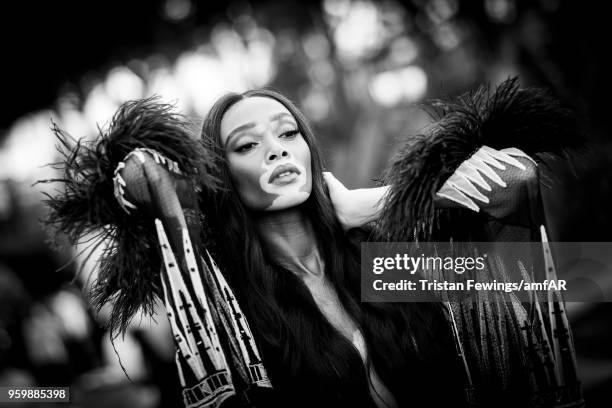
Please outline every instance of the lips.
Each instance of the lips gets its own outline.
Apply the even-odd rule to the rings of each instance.
[[[294,165],[292,164],[284,164],[276,167],[272,172],[268,181],[270,183],[271,183],[279,176],[283,173],[287,172],[291,172],[296,174],[299,175],[300,173],[299,169]]]

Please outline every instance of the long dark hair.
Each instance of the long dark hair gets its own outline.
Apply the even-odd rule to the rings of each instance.
[[[221,120],[229,108],[241,100],[255,96],[272,98],[286,107],[295,118],[300,132],[311,150],[312,190],[310,196],[300,207],[304,214],[310,218],[317,240],[324,262],[326,276],[333,285],[344,308],[360,327],[364,335],[370,358],[386,385],[396,394],[409,379],[423,353],[417,347],[431,338],[431,313],[438,313],[436,307],[423,314],[423,308],[402,307],[389,303],[365,304],[359,303],[359,249],[344,232],[333,208],[322,174],[324,165],[315,137],[304,116],[291,101],[276,91],[261,89],[238,94],[233,92],[220,98],[211,109],[203,124],[202,140],[209,151],[214,152],[218,177],[226,187],[212,196],[201,197],[209,229],[210,246],[220,262],[242,305],[264,356],[264,362],[277,389],[292,396],[293,404],[301,403],[322,406],[344,403],[363,407],[372,403],[368,390],[368,378],[358,352],[346,338],[338,333],[321,313],[306,286],[296,275],[278,264],[268,255],[253,223],[253,216],[239,198],[230,176],[220,135]]]

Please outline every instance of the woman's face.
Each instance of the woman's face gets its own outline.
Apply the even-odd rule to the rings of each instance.
[[[241,100],[230,107],[223,116],[221,123],[221,142],[224,147],[232,179],[242,201],[248,209],[265,211],[286,209],[302,203],[310,196],[312,185],[310,148],[297,128],[297,121],[285,106],[274,99],[261,96],[255,96]]]

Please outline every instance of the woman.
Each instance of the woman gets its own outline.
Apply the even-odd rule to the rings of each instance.
[[[442,309],[436,305],[420,305],[368,304],[360,302],[359,249],[343,231],[358,222],[354,217],[366,221],[376,213],[377,191],[364,194],[364,205],[353,213],[338,217],[326,190],[322,162],[315,139],[303,115],[284,96],[272,91],[259,90],[225,96],[214,105],[204,123],[202,136],[218,153],[219,179],[230,188],[204,201],[204,214],[215,214],[208,219],[214,242],[225,244],[216,246],[217,257],[230,273],[228,277],[246,311],[253,311],[247,318],[260,338],[264,363],[276,388],[294,401],[303,401],[306,406],[346,406],[350,403],[364,405],[370,398],[377,407],[403,406],[425,389],[409,379],[418,373],[418,382],[437,381],[433,376],[424,381],[423,363],[427,363],[427,353],[446,353],[449,372],[457,365],[450,331],[443,323]],[[408,395],[402,395],[405,383],[416,384]],[[437,345],[426,353],[416,349],[426,347],[427,343]]]
[[[403,172],[417,179],[428,172],[397,164],[408,157],[405,153],[394,162],[387,177],[391,186],[349,192],[330,174],[324,175],[318,146],[303,115],[284,96],[266,89],[224,96],[213,106],[204,123],[201,146],[184,139],[176,118],[149,101],[122,108],[98,149],[89,149],[88,162],[106,164],[85,190],[99,196],[107,193],[90,186],[108,185],[110,164],[136,147],[148,148],[127,156],[113,172],[116,202],[113,215],[92,217],[89,209],[82,225],[115,223],[115,245],[110,252],[98,291],[100,301],[115,300],[115,319],[121,327],[133,311],[161,292],[155,275],[134,271],[146,269],[131,260],[117,259],[117,250],[149,253],[151,270],[162,261],[147,242],[140,249],[121,232],[140,222],[151,225],[151,218],[163,219],[157,230],[166,273],[161,279],[171,320],[176,320],[179,374],[196,352],[203,360],[205,351],[196,340],[192,349],[183,348],[198,325],[186,311],[198,303],[188,299],[197,296],[197,279],[176,291],[172,276],[173,254],[184,253],[179,265],[190,265],[190,251],[208,253],[218,262],[223,276],[214,275],[217,266],[211,261],[196,266],[207,285],[201,296],[208,296],[199,313],[212,316],[213,326],[226,328],[211,337],[227,357],[203,373],[220,373],[226,361],[237,363],[237,346],[232,346],[232,334],[246,338],[239,350],[251,347],[250,355],[262,360],[274,388],[273,395],[243,394],[245,400],[262,399],[264,406],[327,406],[400,407],[423,404],[430,406],[462,406],[465,402],[466,362],[457,357],[456,342],[446,307],[441,303],[360,303],[359,239],[400,240],[419,238],[424,218],[433,209],[490,210],[499,219],[508,219],[521,206],[502,197],[533,181],[534,166],[524,153],[514,148],[504,152],[483,146],[483,139],[454,149],[451,166],[440,166],[435,180],[422,188],[399,179]],[[199,397],[193,388],[183,394],[186,405],[228,403],[224,379]],[[85,229],[71,227],[66,203],[76,203],[74,194],[54,202],[55,216],[74,237]],[[421,140],[411,148],[422,159],[434,154],[439,145]],[[244,387],[237,365],[225,364],[234,391]],[[414,209],[405,209],[415,197],[428,197],[415,202],[422,211],[390,228],[390,224]],[[224,324],[225,301],[239,322],[244,314],[249,325]],[[236,298],[213,294],[215,284],[222,285],[225,276]],[[376,230],[358,229],[373,220]],[[115,211],[119,208],[132,212],[131,219]],[[142,237],[152,234],[150,227],[141,227]],[[214,271],[212,280],[199,268]],[[190,231],[180,244],[180,230]],[[70,186],[84,185],[73,177]]]

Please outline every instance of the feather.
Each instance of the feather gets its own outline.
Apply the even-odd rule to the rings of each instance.
[[[373,240],[387,242],[417,241],[452,241],[453,243],[487,241],[486,224],[489,220],[486,214],[453,208],[436,208],[436,195],[444,184],[465,161],[485,146],[495,149],[515,148],[540,161],[546,153],[569,158],[570,152],[583,146],[585,138],[578,120],[545,91],[534,89],[519,89],[518,79],[514,78],[505,81],[494,90],[487,86],[451,101],[435,101],[429,106],[434,122],[425,133],[407,138],[383,175],[382,182],[390,187],[386,195],[381,215],[374,226]],[[536,393],[547,387],[539,382],[537,376],[542,365],[538,356],[531,356],[529,345],[535,340],[525,307],[514,294],[494,293],[490,294],[478,293],[474,303],[465,302],[452,305],[454,320],[470,373],[474,374],[474,389],[495,395],[494,389],[508,390],[524,381],[528,382],[531,392]],[[487,281],[508,281],[504,265],[489,265]],[[503,167],[504,163],[497,162],[481,155],[492,167]],[[472,192],[463,189],[462,193],[478,197]],[[516,395],[518,401],[523,397]]]
[[[484,86],[455,100],[431,102],[429,112],[436,121],[425,133],[408,138],[383,174],[382,182],[391,187],[386,197],[386,204],[374,231],[381,241],[433,240],[438,222],[452,210],[438,210],[434,208],[434,197],[444,183],[462,163],[484,145],[497,149],[517,147],[532,157],[540,153],[551,153],[566,156],[569,151],[583,145],[584,137],[580,124],[573,114],[545,91],[537,89],[520,89],[517,77],[503,81],[493,92],[488,86]]]
[[[64,234],[72,245],[79,243],[86,235],[97,234],[106,245],[99,262],[99,275],[92,288],[92,300],[98,309],[108,302],[112,307],[109,325],[113,334],[124,332],[133,315],[141,308],[147,314],[152,314],[156,296],[161,295],[162,291],[159,275],[161,258],[156,240],[155,226],[150,215],[142,211],[125,212],[115,198],[113,180],[115,168],[132,151],[137,148],[151,149],[180,165],[183,176],[192,180],[204,189],[216,190],[218,183],[211,175],[213,156],[200,141],[190,134],[188,121],[182,116],[173,112],[174,106],[159,102],[157,96],[125,103],[118,109],[106,131],[99,129],[99,137],[92,141],[75,140],[54,123],[52,129],[59,142],[57,148],[61,156],[61,161],[53,166],[62,172],[62,177],[38,181],[46,183],[57,183],[61,186],[55,195],[47,195],[45,202],[50,211],[44,221],[49,231],[52,240],[57,241]]]

